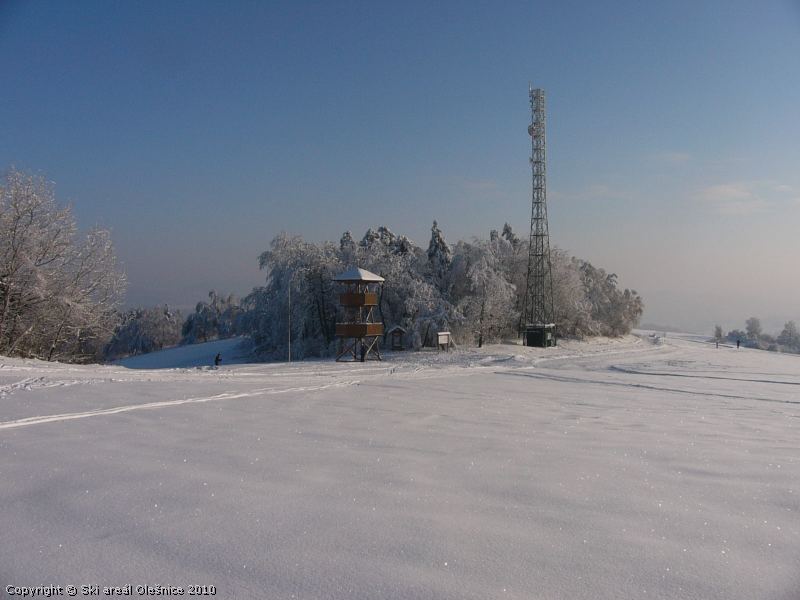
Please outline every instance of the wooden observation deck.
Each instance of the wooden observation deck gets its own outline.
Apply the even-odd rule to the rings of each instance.
[[[336,361],[350,361],[381,360],[379,341],[384,332],[384,323],[375,321],[374,312],[379,303],[379,292],[384,281],[382,277],[365,270],[353,267],[335,277],[334,281],[344,287],[338,298],[343,320],[336,322],[336,336],[340,339],[339,349],[336,357]]]

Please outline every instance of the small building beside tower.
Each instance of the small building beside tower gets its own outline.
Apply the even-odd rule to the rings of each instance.
[[[396,351],[400,351],[405,350],[404,337],[407,332],[403,327],[399,326],[395,326],[387,332],[391,342],[391,350]]]

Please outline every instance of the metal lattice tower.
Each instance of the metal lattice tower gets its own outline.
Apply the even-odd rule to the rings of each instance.
[[[543,89],[529,89],[532,117],[528,130],[532,140],[531,164],[532,168],[532,208],[530,230],[530,242],[527,272],[526,293],[520,321],[520,330],[530,326],[541,326],[552,324],[555,318],[552,279],[552,269],[550,251],[546,196],[546,140],[545,117],[545,94]]]

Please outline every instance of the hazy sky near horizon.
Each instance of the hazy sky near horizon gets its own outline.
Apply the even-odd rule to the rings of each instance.
[[[800,1],[478,3],[474,2],[58,2],[0,1],[0,63],[4,88],[0,94],[0,170],[13,166],[54,180],[59,200],[73,204],[81,225],[109,226],[129,278],[128,303],[191,306],[211,289],[242,294],[263,282],[256,258],[282,229],[318,242],[383,224],[425,246],[435,218],[449,241],[483,235],[507,221],[522,235],[527,234],[530,212],[528,81],[546,90],[548,103],[548,200],[552,243],[619,274],[622,283],[641,292],[647,305],[644,320],[706,331],[717,321],[730,328],[757,314],[772,329],[788,318],[800,320]]]

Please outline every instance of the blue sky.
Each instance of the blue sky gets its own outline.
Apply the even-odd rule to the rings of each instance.
[[[318,241],[384,224],[426,245],[432,220],[437,219],[449,240],[482,235],[508,221],[521,233],[527,230],[530,206],[528,81],[546,90],[548,99],[548,189],[552,242],[619,274],[623,284],[643,293],[648,307],[644,319],[706,330],[717,320],[730,328],[754,313],[770,323],[800,317],[800,143],[800,2],[754,2],[360,3],[174,2],[49,2],[4,0],[0,5],[0,66],[2,70],[0,168],[15,166],[55,180],[58,198],[73,203],[81,224],[110,226],[129,277],[129,303],[191,305],[212,288],[243,294],[263,280],[256,258],[281,229]]]

